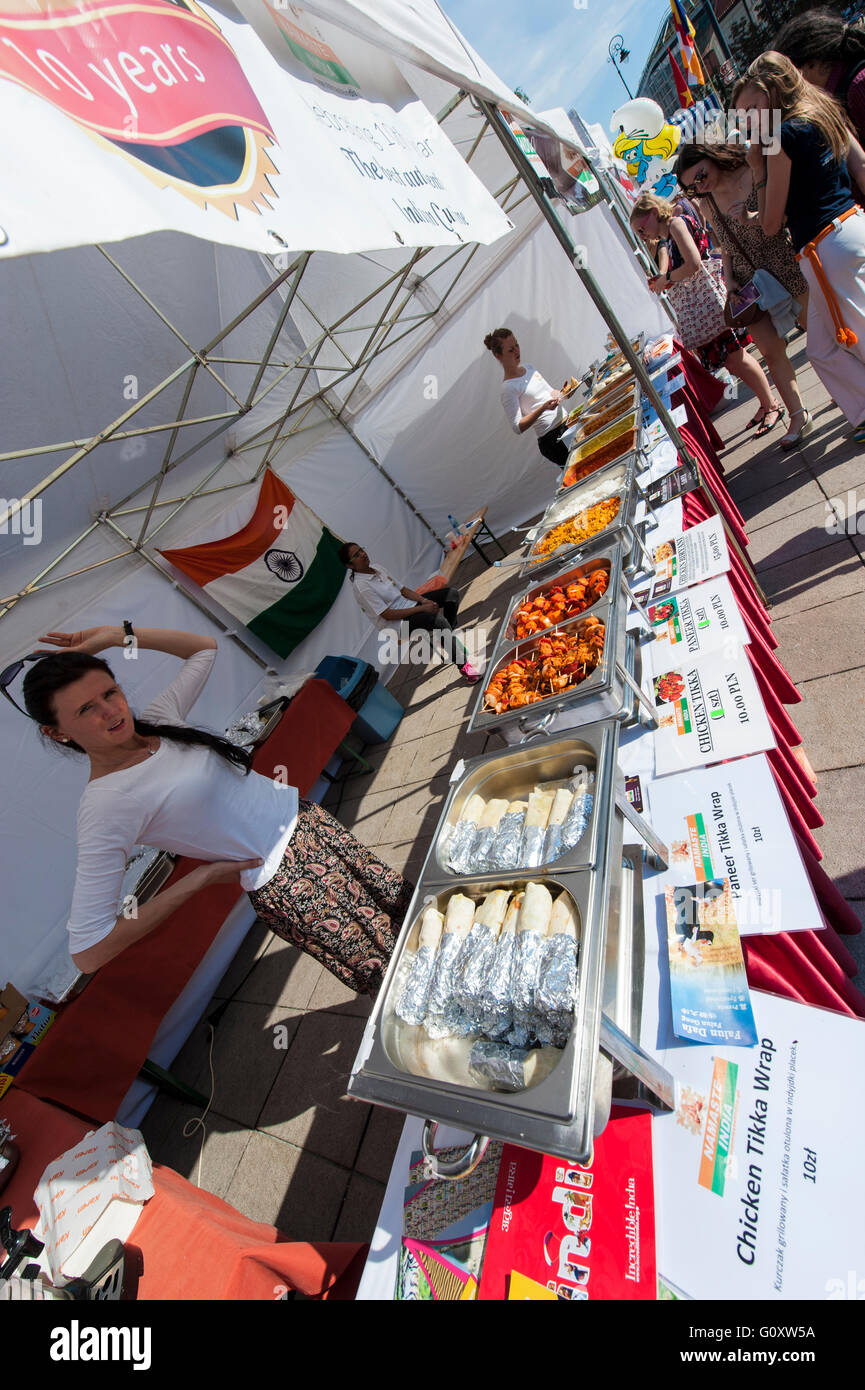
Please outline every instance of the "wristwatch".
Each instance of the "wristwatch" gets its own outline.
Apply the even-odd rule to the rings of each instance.
[[[123,620],[123,628],[124,636],[122,644],[123,648],[133,648],[135,645],[135,637],[133,627],[131,621],[127,620]]]

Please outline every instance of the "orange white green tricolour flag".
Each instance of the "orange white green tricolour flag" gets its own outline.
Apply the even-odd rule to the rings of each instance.
[[[163,550],[161,554],[282,657],[289,655],[325,617],[339,593],[347,573],[337,554],[341,543],[271,470],[266,470],[253,517],[240,531],[220,539],[183,549]]]

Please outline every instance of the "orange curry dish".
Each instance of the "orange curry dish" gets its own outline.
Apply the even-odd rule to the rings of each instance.
[[[608,586],[610,572],[600,567],[588,575],[563,587],[554,585],[520,605],[514,612],[515,636],[519,641],[556,626],[562,622],[579,615],[602,597]]]
[[[601,662],[605,637],[605,624],[600,620],[590,616],[581,625],[578,633],[554,632],[538,641],[536,651],[507,664],[491,680],[484,695],[484,710],[498,714],[535,703],[569,690],[585,679]]]

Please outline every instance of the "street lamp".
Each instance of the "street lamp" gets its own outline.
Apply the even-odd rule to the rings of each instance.
[[[621,72],[619,64],[623,63],[629,56],[629,50],[624,47],[624,42],[622,34],[616,34],[611,40],[608,49],[609,55],[614,67],[618,73],[628,94],[629,98],[633,99],[633,95],[630,90]]]

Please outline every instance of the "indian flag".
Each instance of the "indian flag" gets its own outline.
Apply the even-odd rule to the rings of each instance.
[[[235,534],[194,547],[159,552],[282,657],[287,657],[324,618],[337,597],[347,573],[337,554],[341,543],[271,470],[266,470],[254,514],[248,524]]]

